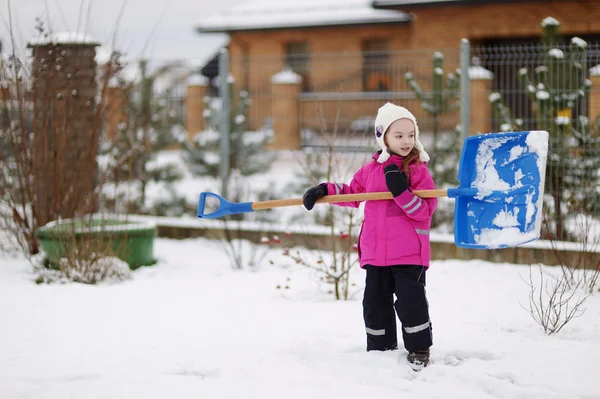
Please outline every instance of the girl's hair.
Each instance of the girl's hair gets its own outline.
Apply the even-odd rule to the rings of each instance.
[[[405,157],[404,156],[403,165],[403,169],[406,173],[408,178],[410,178],[411,171],[409,170],[409,166],[413,163],[415,163],[415,167],[419,165],[420,159],[420,154],[418,149],[414,147],[413,148],[409,154]]]

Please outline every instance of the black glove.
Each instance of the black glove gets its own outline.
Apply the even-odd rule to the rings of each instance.
[[[307,210],[311,210],[314,206],[317,200],[328,194],[327,183],[322,183],[317,186],[313,187],[306,191],[303,197],[303,204]]]
[[[387,186],[391,193],[396,197],[402,194],[405,190],[409,188],[407,176],[405,172],[398,169],[397,165],[391,164],[384,168],[385,177]]]

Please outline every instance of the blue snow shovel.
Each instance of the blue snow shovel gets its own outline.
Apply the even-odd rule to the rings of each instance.
[[[460,247],[470,248],[491,249],[516,246],[540,238],[545,171],[548,148],[548,133],[544,131],[528,131],[526,132],[496,133],[470,137],[464,140],[458,174],[459,187],[455,188],[427,190],[414,190],[414,194],[422,198],[445,197],[455,198],[454,219],[454,232],[455,244]],[[286,199],[256,202],[233,203],[214,193],[204,191],[200,196],[197,211],[197,218],[217,218],[232,214],[238,214],[279,207],[303,205],[302,198]],[[330,203],[371,200],[388,200],[393,198],[391,192],[328,195],[320,199],[316,203]],[[210,213],[205,213],[206,198],[216,198],[219,204],[218,209]]]

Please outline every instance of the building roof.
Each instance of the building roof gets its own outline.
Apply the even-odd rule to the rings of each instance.
[[[480,5],[487,4],[510,3],[517,3],[541,1],[544,0],[373,0],[372,3],[373,8],[383,10],[401,9],[405,7],[413,9],[417,8],[464,5]]]
[[[198,22],[195,28],[200,32],[225,32],[253,30],[275,29],[366,24],[401,23],[410,21],[409,14],[396,10],[377,10],[372,7],[372,0],[250,0],[235,6],[224,12],[210,16]]]

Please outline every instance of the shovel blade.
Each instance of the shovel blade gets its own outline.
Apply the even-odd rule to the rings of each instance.
[[[459,186],[477,189],[477,196],[457,196],[455,203],[454,226],[455,244],[460,247],[482,249],[490,249],[516,246],[539,238],[541,228],[545,173],[548,148],[548,131],[528,131],[526,132],[498,133],[469,137],[464,142],[459,168]]]

